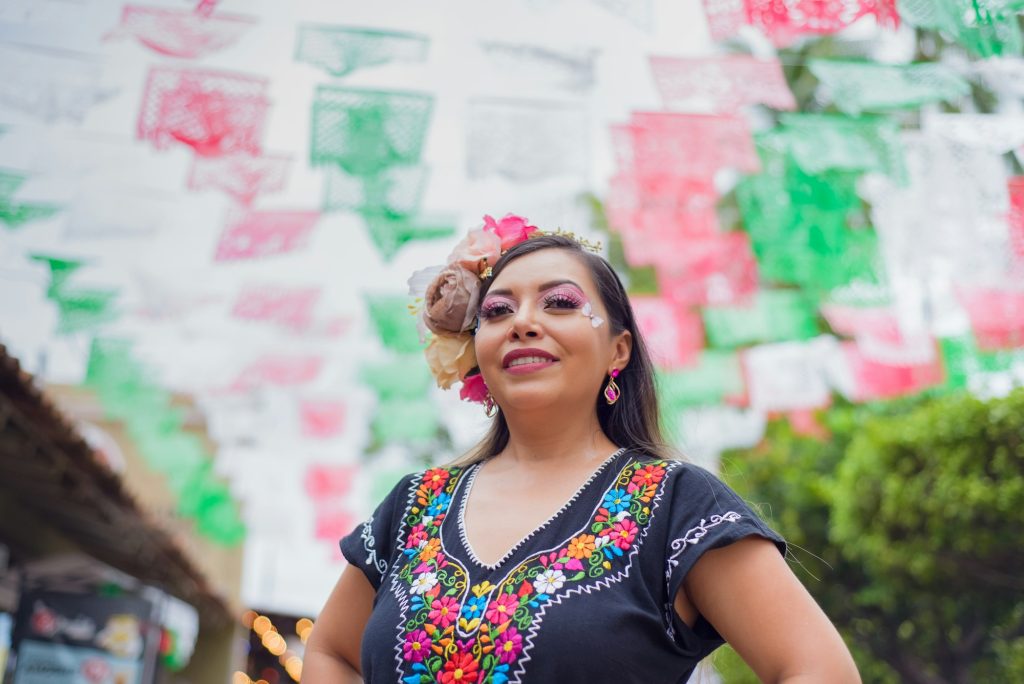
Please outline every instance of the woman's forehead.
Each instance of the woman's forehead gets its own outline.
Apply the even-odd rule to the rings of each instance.
[[[593,292],[594,284],[589,269],[580,259],[565,250],[559,249],[544,249],[515,259],[507,264],[496,277],[489,291],[524,289],[540,289],[539,285],[560,280],[571,280],[588,292]]]

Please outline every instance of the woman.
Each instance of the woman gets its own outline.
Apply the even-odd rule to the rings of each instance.
[[[785,544],[733,491],[703,469],[671,458],[660,436],[651,362],[621,283],[606,261],[563,235],[540,235],[522,219],[510,216],[487,224],[463,241],[428,289],[423,320],[441,341],[431,346],[458,350],[439,362],[436,348],[427,352],[441,386],[462,379],[464,395],[481,397],[494,417],[489,435],[459,464],[405,477],[363,525],[341,541],[349,563],[317,622],[305,652],[304,684],[329,684],[359,673],[370,683],[637,682],[685,682],[700,660],[727,640],[763,682],[859,682],[856,667],[837,632],[784,562]]]

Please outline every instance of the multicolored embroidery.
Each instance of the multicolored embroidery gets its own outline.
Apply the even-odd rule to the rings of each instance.
[[[485,580],[470,587],[467,570],[445,554],[439,532],[463,471],[436,468],[426,472],[418,485],[405,521],[404,565],[394,577],[401,594],[405,594],[397,649],[403,684],[505,684],[519,679],[533,635],[548,605],[562,601],[572,590],[587,591],[616,580],[628,568],[650,519],[659,494],[659,486],[671,464],[661,461],[645,463],[632,462],[623,468],[597,508],[590,524],[557,549],[540,553],[515,566],[497,585]]]

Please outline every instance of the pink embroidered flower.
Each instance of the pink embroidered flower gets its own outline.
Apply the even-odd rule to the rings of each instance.
[[[432,643],[426,631],[420,629],[414,631],[407,635],[403,648],[403,656],[406,661],[417,662],[421,662],[430,652],[430,648]]]
[[[444,596],[433,601],[429,615],[429,620],[434,624],[444,629],[456,621],[460,610],[460,604],[454,597]]]
[[[481,267],[481,261],[486,259],[488,265],[492,267],[500,257],[502,242],[500,236],[493,232],[483,229],[477,229],[469,232],[463,240],[458,243],[447,259],[448,264],[456,264],[473,273],[479,275]]]
[[[636,536],[638,529],[636,523],[629,519],[625,519],[615,523],[613,527],[602,532],[602,535],[606,535],[619,548],[623,550],[629,549]]]
[[[493,623],[499,625],[509,621],[519,606],[519,601],[517,597],[509,594],[499,594],[489,605],[485,613],[485,617]]]
[[[539,558],[539,561],[544,568],[561,569],[564,567],[562,562],[559,562],[559,559],[568,559],[568,549],[566,548],[561,549],[561,550],[544,555]]]
[[[421,544],[427,540],[428,535],[423,525],[421,524],[416,524],[411,530],[408,536],[406,546],[407,549],[418,548]]]
[[[499,221],[495,221],[490,215],[484,215],[484,230],[492,232],[501,239],[501,251],[506,250],[527,239],[531,233],[535,232],[537,228],[528,224],[524,217],[508,214]]]
[[[515,661],[523,649],[522,642],[522,637],[515,627],[510,627],[496,639],[495,645],[499,658],[500,664],[509,664]]]
[[[485,380],[481,374],[475,374],[464,379],[460,391],[460,398],[463,400],[480,403],[484,403],[489,393]]]
[[[433,468],[424,473],[423,481],[429,488],[436,492],[442,488],[449,478],[449,472],[442,468]]]
[[[438,681],[442,684],[476,684],[480,675],[479,666],[471,653],[455,652],[445,664],[443,671],[438,673]]]

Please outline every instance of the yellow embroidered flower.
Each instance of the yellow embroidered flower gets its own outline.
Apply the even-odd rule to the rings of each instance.
[[[477,365],[472,335],[466,334],[454,336],[434,334],[425,351],[426,360],[440,388],[449,389],[454,383],[459,381],[473,368]]]

